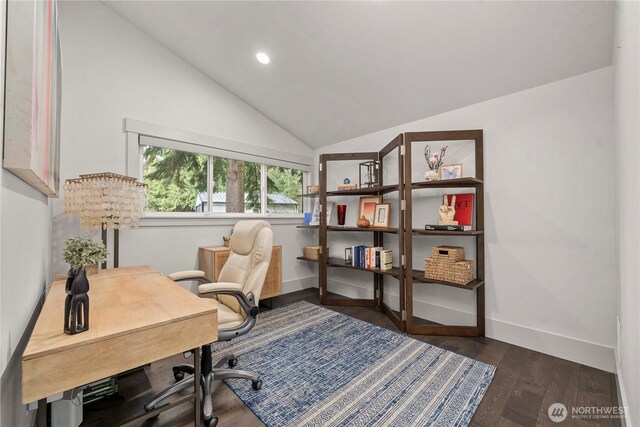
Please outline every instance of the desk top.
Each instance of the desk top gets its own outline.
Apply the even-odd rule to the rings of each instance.
[[[64,319],[65,281],[58,281],[53,283],[34,329],[22,357],[23,369],[31,369],[23,374],[23,396],[27,402],[36,397],[25,390],[28,381],[36,390],[43,387],[41,383],[52,380],[51,375],[46,375],[39,381],[36,371],[46,370],[66,361],[66,376],[82,366],[100,367],[95,372],[98,379],[147,363],[215,341],[217,337],[217,307],[214,300],[199,298],[178,284],[148,266],[139,266],[104,270],[95,275],[89,276],[89,331],[69,336],[63,332]],[[92,380],[87,377],[78,379],[71,387],[80,386]],[[62,381],[60,385],[60,391],[69,389],[70,382]],[[126,343],[127,348],[121,348],[108,357],[108,353]],[[139,349],[131,349],[138,346],[134,337],[141,341]],[[40,389],[37,398],[43,397]]]

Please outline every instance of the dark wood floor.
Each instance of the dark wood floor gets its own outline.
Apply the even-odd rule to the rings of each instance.
[[[497,366],[495,376],[471,422],[471,426],[621,426],[620,420],[585,420],[568,418],[560,424],[551,423],[546,411],[552,403],[560,402],[569,408],[573,406],[618,406],[615,375],[596,369],[488,338],[477,338],[414,336],[418,340]],[[94,403],[91,408],[85,408],[83,426],[101,426],[110,427],[143,411],[143,406],[152,396],[173,383],[172,366],[179,363],[190,363],[180,355],[147,366],[144,371],[138,371],[120,378],[121,396]],[[216,382],[214,389],[214,413],[219,419],[219,427],[241,427],[262,426],[263,424],[224,383]],[[163,414],[154,422],[146,421],[142,426],[161,426],[180,427],[192,425],[192,404],[186,403]],[[345,314],[396,331],[396,326],[377,310],[368,308],[328,307]],[[273,298],[273,308],[301,300],[318,304],[317,290],[309,289]]]

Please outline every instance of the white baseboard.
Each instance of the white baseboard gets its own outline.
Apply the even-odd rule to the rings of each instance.
[[[498,340],[568,360],[614,373],[615,369],[615,358],[614,349],[603,345],[525,326],[487,317],[486,322],[486,336]],[[414,315],[440,323],[449,323],[467,325],[475,325],[475,314],[433,304],[424,301],[414,300]],[[366,288],[330,279],[328,280],[329,290],[351,298],[373,298],[373,288]],[[398,294],[385,292],[385,295],[391,295],[389,306],[393,309],[397,309]]]
[[[318,276],[308,276],[304,277],[290,280],[282,282],[282,294],[290,293],[293,292],[313,287],[318,287]]]
[[[616,380],[619,404],[621,406],[625,408],[625,417],[621,419],[622,427],[630,427],[634,425],[629,411],[629,406],[625,389],[622,373],[621,367],[619,361],[619,355],[616,349],[615,359],[616,363]]]

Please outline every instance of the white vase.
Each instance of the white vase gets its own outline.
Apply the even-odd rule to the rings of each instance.
[[[427,181],[434,181],[438,180],[438,174],[436,171],[430,170],[426,172],[425,171],[424,178]]]

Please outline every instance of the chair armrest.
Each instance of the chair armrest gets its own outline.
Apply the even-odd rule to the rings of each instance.
[[[198,270],[189,270],[187,271],[181,271],[172,273],[167,276],[170,279],[174,281],[197,281],[201,283],[205,283],[209,281],[205,276],[205,272]]]
[[[255,304],[253,294],[245,295],[240,284],[229,282],[219,282],[215,283],[199,284],[198,291],[200,295],[229,295],[236,298],[243,309],[252,317],[256,317],[258,313],[258,308]]]
[[[240,284],[231,282],[217,282],[215,283],[210,283],[202,284],[198,286],[198,291],[200,294],[213,293],[224,290],[229,291],[242,291],[242,287]]]

